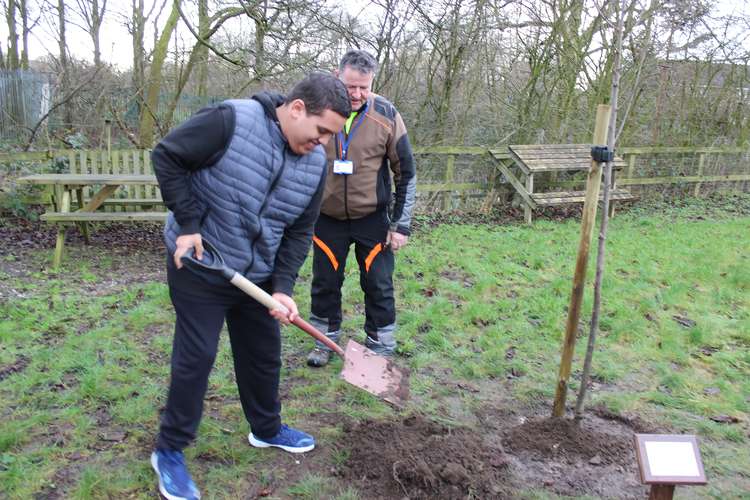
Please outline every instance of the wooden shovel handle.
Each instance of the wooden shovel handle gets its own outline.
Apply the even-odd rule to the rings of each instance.
[[[292,323],[313,337],[319,340],[329,348],[338,354],[343,359],[345,354],[344,350],[337,344],[305,320],[298,316]]]
[[[288,309],[264,290],[253,283],[239,273],[235,273],[230,282],[239,288],[269,309],[275,309],[280,310],[288,314]],[[344,350],[332,340],[303,319],[298,316],[292,323],[299,328],[324,344],[343,358],[344,354]]]

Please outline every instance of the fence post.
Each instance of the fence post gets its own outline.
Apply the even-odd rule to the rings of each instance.
[[[632,153],[631,153],[628,158],[628,163],[627,178],[629,179],[633,179],[634,177],[636,154]]]
[[[455,154],[449,154],[448,156],[444,182],[450,186],[446,187],[451,187],[455,180]],[[452,191],[449,189],[444,192],[442,199],[442,211],[448,211],[451,205]]]
[[[109,159],[110,163],[112,161],[111,138],[111,120],[109,119],[105,119],[106,134],[107,150],[107,155]]]
[[[699,157],[698,172],[697,174],[699,178],[703,176],[704,165],[705,159],[705,153],[700,153]],[[694,196],[698,198],[699,194],[701,186],[701,182],[698,182],[695,186],[694,192]]]

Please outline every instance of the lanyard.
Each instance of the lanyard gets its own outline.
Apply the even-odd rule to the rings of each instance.
[[[360,124],[364,121],[366,112],[367,112],[368,102],[364,106],[359,113],[360,117],[352,127],[350,131],[347,135],[345,141],[343,132],[339,132],[338,137],[341,148],[341,152],[340,159],[346,160],[348,147],[356,132]]]

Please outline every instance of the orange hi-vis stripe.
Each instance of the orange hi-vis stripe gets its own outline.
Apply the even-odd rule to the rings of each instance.
[[[328,257],[335,272],[337,270],[339,265],[337,260],[331,249],[321,240],[317,236],[313,236],[313,241]]]
[[[379,253],[383,250],[384,246],[382,243],[378,243],[369,253],[365,260],[365,264],[366,272],[369,272],[372,262]]]

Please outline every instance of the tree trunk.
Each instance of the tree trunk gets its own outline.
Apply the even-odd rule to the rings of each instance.
[[[14,0],[7,0],[7,5],[6,18],[8,29],[8,54],[7,67],[11,70],[19,69],[18,36],[16,26],[16,5]]]
[[[59,52],[61,76],[61,90],[60,95],[67,96],[70,91],[70,73],[67,55],[66,30],[66,19],[65,4],[64,0],[58,0],[58,4],[57,8],[58,12],[59,46]],[[63,124],[65,129],[71,129],[73,122],[73,105],[72,100],[67,99],[63,108]]]
[[[95,68],[99,68],[101,65],[100,31],[106,7],[106,0],[104,0],[101,11],[99,9],[99,4],[98,0],[91,0],[91,29],[90,34],[92,41],[94,51],[93,56]]]
[[[30,31],[29,25],[27,1],[25,0],[19,0],[19,5],[22,29],[21,38],[22,43],[21,52],[20,65],[22,69],[29,69],[28,42],[28,35]]]
[[[156,116],[162,84],[162,71],[164,63],[168,53],[169,43],[179,18],[179,14],[178,5],[180,0],[174,0],[171,13],[161,34],[158,39],[154,49],[148,81],[148,86],[143,107],[141,111],[139,134],[139,142],[142,148],[147,149],[153,145],[154,135],[154,129],[156,122]]]
[[[132,74],[132,82],[136,105],[139,117],[142,111],[144,99],[145,81],[145,61],[144,38],[145,28],[144,5],[144,0],[132,0],[132,7],[133,11],[132,20],[133,67]]]
[[[660,141],[661,131],[661,117],[663,110],[666,91],[666,88],[670,79],[669,74],[671,70],[670,63],[670,57],[672,50],[672,40],[674,31],[671,31],[668,38],[667,47],[665,58],[665,62],[660,64],[660,72],[658,90],[653,117],[653,122],[652,145],[658,145]]]
[[[208,47],[203,44],[199,44],[195,50],[198,51],[197,58],[198,67],[197,82],[197,95],[204,98],[207,94],[208,70]],[[209,35],[210,21],[208,13],[208,4],[207,0],[198,0],[199,14],[199,35],[202,40],[207,40]]]
[[[261,82],[262,87],[266,89],[265,79],[266,69],[265,39],[268,28],[267,12],[265,10],[254,16],[255,26],[255,52],[254,67],[255,79]]]
[[[208,48],[207,44],[213,35],[227,20],[245,13],[243,9],[227,9],[217,16],[213,26],[210,25],[210,18],[206,10],[205,14],[206,18],[205,20],[206,24],[205,31],[197,34],[199,40],[195,43],[185,66],[182,70],[176,83],[174,92],[163,121],[165,128],[171,128],[175,110],[179,101],[184,88],[189,80],[193,70],[200,61],[204,62],[205,75],[198,75],[199,87],[208,87],[206,82],[201,85],[200,81],[207,82],[207,75]],[[205,49],[205,52],[200,51],[201,48]],[[204,90],[203,96],[207,95]]]

